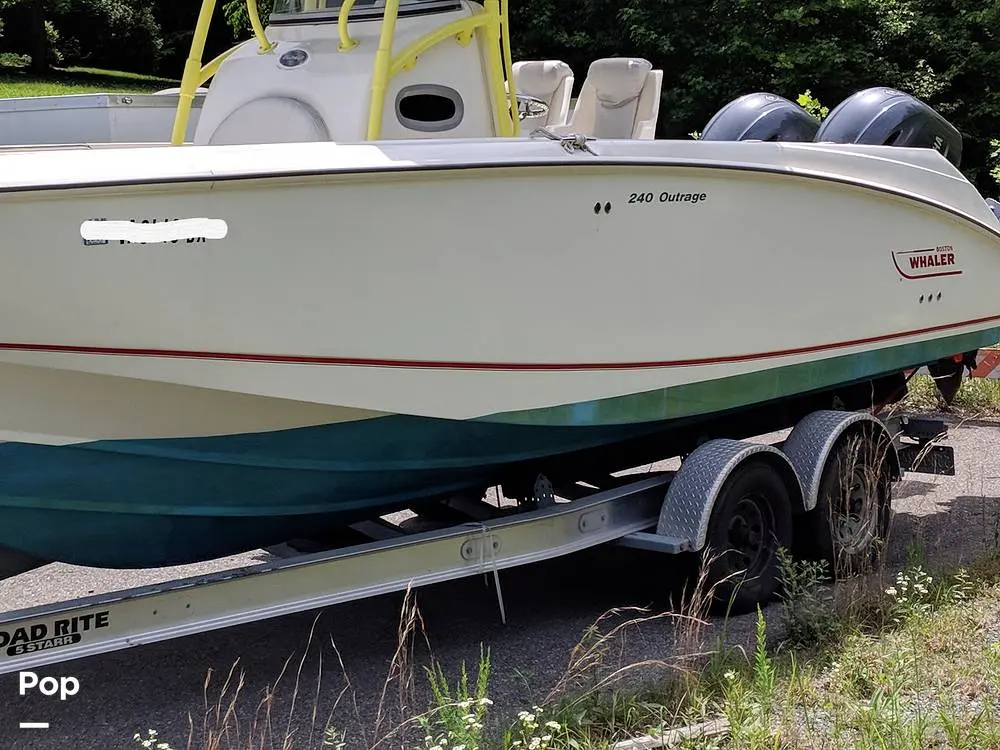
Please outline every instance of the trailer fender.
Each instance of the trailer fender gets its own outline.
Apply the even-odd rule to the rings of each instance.
[[[794,468],[802,487],[802,511],[809,511],[816,507],[822,475],[827,462],[839,439],[849,431],[870,425],[872,429],[882,433],[887,441],[887,458],[890,463],[891,473],[894,480],[900,477],[900,461],[894,441],[882,421],[869,413],[820,410],[809,414],[796,425],[782,446],[782,450]]]
[[[661,509],[656,530],[656,535],[677,541],[676,552],[699,551],[704,547],[709,523],[716,500],[727,478],[738,467],[748,461],[764,461],[771,465],[785,481],[793,508],[801,507],[802,500],[802,486],[793,466],[783,453],[772,446],[722,438],[712,440],[701,445],[686,458],[669,485]]]

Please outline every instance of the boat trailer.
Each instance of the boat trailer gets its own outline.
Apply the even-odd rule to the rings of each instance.
[[[679,471],[631,474],[558,485],[536,484],[536,497],[527,510],[506,510],[483,500],[450,500],[447,509],[468,519],[439,530],[413,532],[381,519],[354,524],[352,528],[366,537],[366,542],[225,571],[8,612],[0,615],[0,674],[14,672],[422,586],[481,574],[494,575],[501,615],[505,619],[498,571],[609,543],[672,554],[702,551],[720,494],[733,473],[752,463],[768,465],[790,478],[803,512],[815,510],[820,476],[839,439],[858,425],[875,425],[890,438],[899,472],[954,474],[954,449],[937,443],[948,431],[941,420],[900,417],[880,419],[863,412],[823,411],[808,414],[782,443],[770,444],[721,439],[708,441],[683,458]]]

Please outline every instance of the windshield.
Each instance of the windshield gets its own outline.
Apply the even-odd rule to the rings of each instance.
[[[331,20],[336,21],[344,0],[274,0],[270,21],[274,23],[291,22],[315,22]],[[399,0],[399,15],[404,16],[424,12],[438,12],[444,10],[454,10],[459,8],[459,0]],[[356,0],[350,11],[350,20],[361,20],[381,17],[384,12],[385,0]]]

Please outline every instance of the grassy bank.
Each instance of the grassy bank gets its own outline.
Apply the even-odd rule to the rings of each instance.
[[[917,411],[949,411],[964,418],[989,418],[1000,417],[1000,379],[988,378],[965,378],[952,404],[947,406],[940,396],[932,379],[925,375],[918,375],[913,377],[910,383],[908,396],[902,405],[905,409]]]
[[[739,653],[720,651],[713,669],[695,677],[693,693],[728,723],[726,735],[710,741],[703,739],[678,743],[678,747],[705,748],[813,750],[841,748],[910,750],[1000,747],[1000,592],[991,560],[979,572],[958,571],[937,581],[916,562],[887,584],[860,597],[840,595],[838,604],[824,606],[816,595],[820,587],[806,586],[777,619],[785,630],[769,650],[766,640],[767,624],[759,614],[756,647],[748,659]]]
[[[784,560],[785,599],[756,614],[756,632],[748,644],[703,643],[706,622],[692,604],[685,614],[611,613],[589,630],[570,656],[566,672],[538,705],[495,707],[490,699],[491,662],[488,650],[475,668],[448,676],[436,665],[416,678],[429,680],[432,698],[426,712],[413,713],[412,693],[401,699],[399,713],[379,704],[379,725],[366,737],[344,736],[342,716],[335,715],[310,738],[301,729],[293,736],[270,728],[287,726],[285,717],[270,716],[276,696],[266,695],[249,722],[237,708],[242,677],[231,673],[218,696],[206,701],[205,717],[192,719],[192,741],[136,733],[137,744],[160,750],[280,747],[286,750],[365,748],[484,750],[625,750],[659,746],[704,750],[824,750],[844,747],[886,750],[966,749],[1000,746],[1000,558],[993,553],[976,565],[939,577],[929,575],[915,552],[897,576],[879,574],[838,584],[836,595],[816,565]],[[675,636],[660,659],[628,664],[616,663],[613,656],[624,638],[653,619],[671,619]],[[392,696],[416,676],[406,657],[419,630],[420,617],[409,598],[401,619],[399,659],[390,666],[383,697]],[[317,678],[302,677],[304,694],[310,691]],[[696,728],[685,737],[675,736],[677,727]],[[300,676],[292,663],[286,671],[294,674],[296,694]],[[510,718],[496,727],[495,710]],[[342,691],[337,705],[352,705]],[[637,736],[646,737],[640,744],[628,743]]]
[[[13,55],[1,55],[0,60],[0,98],[25,97],[103,92],[112,93],[137,93],[150,92],[179,85],[177,81],[169,79],[123,72],[90,68],[74,67],[54,70],[43,76],[37,76],[29,72],[23,59]]]

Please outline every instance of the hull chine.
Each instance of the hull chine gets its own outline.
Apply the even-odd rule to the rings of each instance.
[[[517,486],[540,472],[557,479],[577,479],[581,473],[618,471],[687,452],[709,437],[748,437],[786,428],[812,410],[829,408],[864,409],[898,398],[906,391],[902,370],[979,339],[919,343],[849,358],[757,372],[629,397],[631,403],[600,403],[559,407],[517,419],[455,420],[393,415],[323,425],[232,435],[140,440],[112,440],[64,445],[0,443],[0,461],[9,468],[0,475],[0,545],[40,558],[96,567],[131,568],[163,567],[211,559],[278,544],[297,537],[333,534],[350,523],[433,503],[452,494],[481,493],[494,484]],[[567,414],[578,418],[567,425]]]

